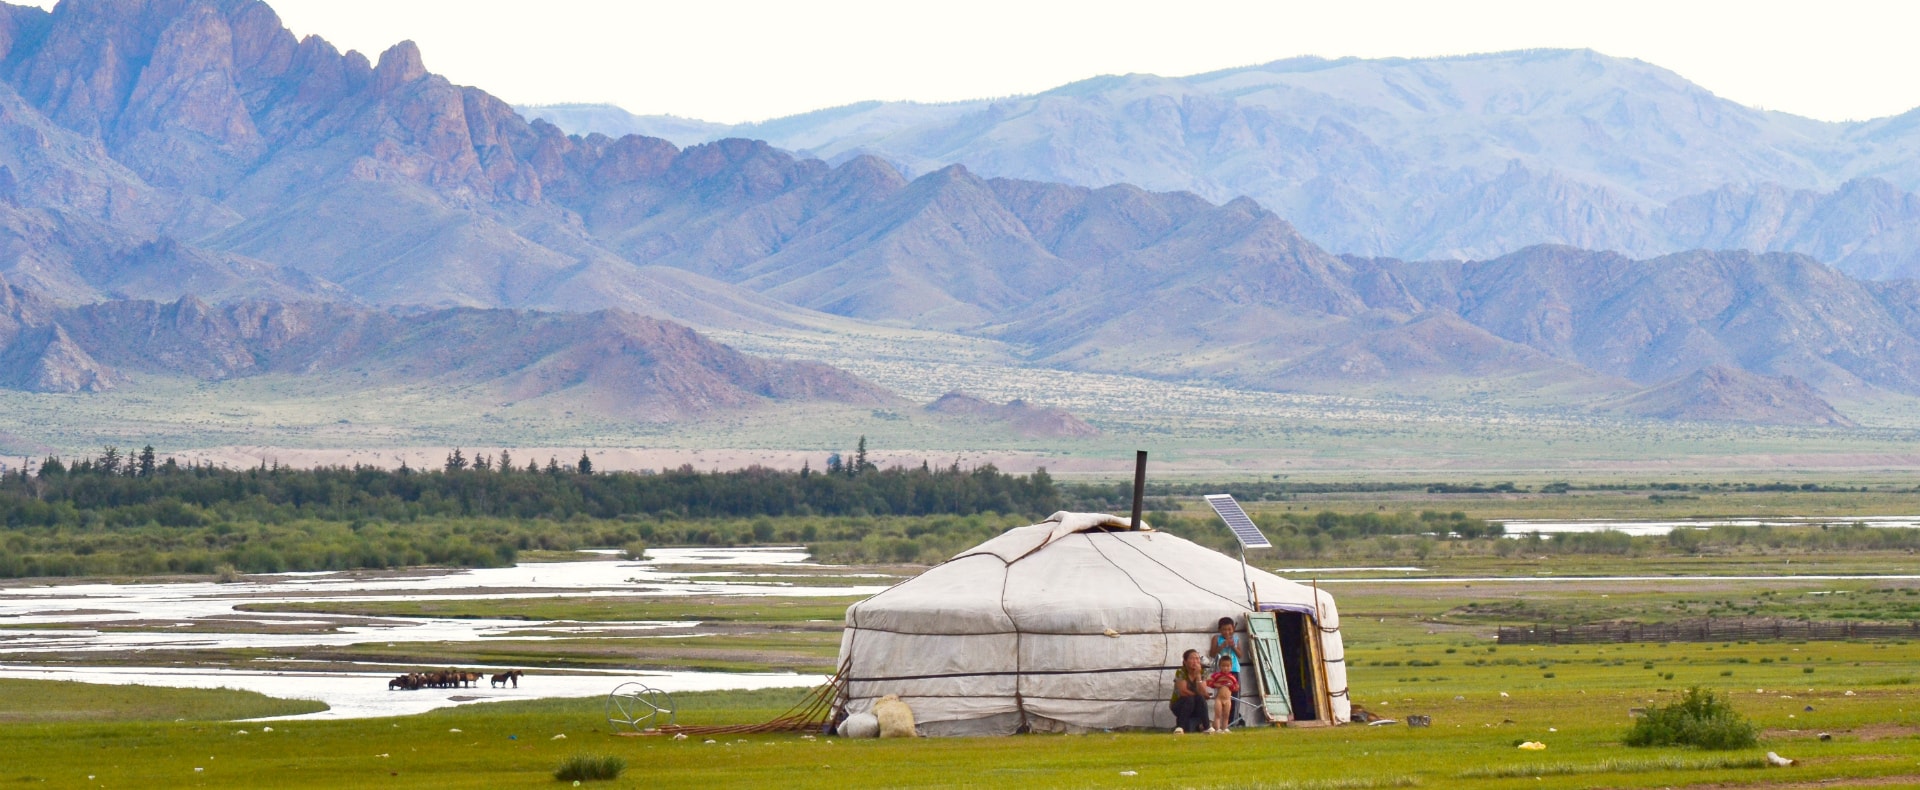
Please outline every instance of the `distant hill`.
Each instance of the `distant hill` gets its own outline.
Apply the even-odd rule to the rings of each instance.
[[[1543,242],[1650,256],[1696,248],[1802,252],[1862,277],[1919,277],[1920,187],[1920,112],[1860,123],[1827,123],[1743,106],[1717,96],[1656,65],[1582,50],[1530,50],[1454,57],[1376,60],[1300,58],[1185,77],[1134,74],[1093,78],[1030,96],[946,104],[870,102],[684,135],[686,143],[739,135],[835,162],[862,153],[878,155],[918,174],[959,163],[982,175],[1100,187],[1124,182],[1159,191],[1190,191],[1217,203],[1250,195],[1332,250],[1366,256],[1466,259],[1495,257]],[[637,119],[626,129],[656,129]]]
[[[1771,424],[1852,427],[1855,423],[1837,411],[1802,381],[1789,376],[1767,377],[1717,365],[1695,371],[1611,404],[1606,408],[1617,413],[1674,420],[1737,422]]]
[[[332,303],[241,302],[216,306],[186,296],[174,302],[110,301],[57,309],[28,291],[0,282],[0,291],[11,296],[9,312],[0,316],[0,386],[43,392],[101,391],[119,385],[130,372],[219,380],[272,373],[311,375],[349,374],[357,387],[429,382],[482,390],[511,403],[560,396],[591,413],[643,422],[687,419],[772,401],[888,404],[892,394],[837,369],[818,363],[768,360],[748,356],[708,340],[684,326],[612,310],[563,314],[497,309],[454,308],[428,311],[377,309]]]
[[[1023,436],[1031,438],[1079,438],[1099,435],[1101,431],[1062,408],[1039,406],[1017,399],[1004,404],[995,404],[961,392],[950,392],[926,406],[925,410],[932,413],[1002,424]]]
[[[630,113],[616,105],[583,103],[577,104],[525,105],[514,107],[528,121],[544,121],[575,135],[586,136],[597,134],[616,139],[632,135],[663,139],[683,148],[730,137],[730,125],[663,115],[640,116]]]

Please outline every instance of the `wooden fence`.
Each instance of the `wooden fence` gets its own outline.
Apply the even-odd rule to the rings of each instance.
[[[1564,626],[1542,625],[1503,627],[1498,628],[1498,641],[1503,644],[1577,644],[1643,642],[1720,642],[1739,641],[1889,639],[1920,638],[1920,621],[1897,623],[1786,620],[1750,618],[1710,618],[1666,623],[1601,623]]]

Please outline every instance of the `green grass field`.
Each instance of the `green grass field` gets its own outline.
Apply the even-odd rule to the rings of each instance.
[[[630,767],[607,787],[1249,787],[1323,789],[1394,787],[1590,788],[1920,786],[1920,641],[1768,642],[1502,646],[1488,637],[1499,624],[1740,615],[1890,620],[1920,616],[1920,580],[1764,581],[1713,579],[1644,583],[1594,580],[1549,582],[1527,579],[1538,561],[1511,559],[1486,571],[1515,580],[1477,583],[1329,584],[1342,606],[1354,702],[1391,718],[1430,714],[1432,728],[1351,725],[1325,729],[1265,729],[1213,736],[1124,733],[860,742],[786,734],[686,740],[611,735],[600,698],[484,704],[395,719],[216,723],[209,720],[297,712],[300,706],[241,694],[43,683],[0,685],[0,719],[1,786],[324,787],[374,783],[395,787],[551,787],[554,767],[577,754],[619,755]],[[764,669],[791,661],[812,672],[830,668],[838,634],[812,621],[835,618],[846,600],[658,601],[554,598],[473,605],[447,601],[288,603],[271,609],[365,614],[567,618],[583,622],[696,616],[731,630],[693,639],[536,641],[507,638],[481,645],[364,645],[340,651],[339,658],[461,662],[564,659],[585,666],[659,666]],[[1726,753],[1623,747],[1630,709],[1668,700],[1692,685],[1723,692],[1764,731],[1759,748]],[[800,699],[803,691],[679,694],[680,724],[735,724],[766,721]],[[1903,559],[1860,554],[1832,561],[1887,573]],[[1570,573],[1605,571],[1617,558],[1573,557],[1558,568]],[[1791,768],[1761,767],[1769,749],[1801,761]],[[1543,752],[1517,750],[1523,739],[1547,743]]]
[[[626,757],[630,768],[612,787],[846,787],[850,786],[1125,787],[1825,787],[1828,780],[1920,783],[1920,657],[1910,645],[1837,643],[1493,648],[1477,638],[1419,633],[1382,642],[1382,628],[1354,633],[1354,699],[1382,715],[1431,714],[1433,728],[1345,726],[1327,729],[1267,729],[1214,736],[1135,733],[861,742],[782,735],[707,738],[614,737],[596,699],[490,704],[397,719],[215,723],[172,721],[166,706],[98,706],[89,720],[0,726],[1,783],[58,786],[334,787],[366,783],[397,787],[547,787],[553,767],[575,753]],[[1620,747],[1630,708],[1672,697],[1675,690],[1698,684],[1730,692],[1738,709],[1766,730],[1759,749],[1728,753]],[[681,724],[762,722],[787,708],[799,691],[680,694]],[[1802,761],[1790,769],[1754,767],[1767,749]],[[1520,739],[1547,743],[1540,753],[1513,748]]]
[[[0,723],[9,729],[22,725],[96,720],[213,722],[249,718],[293,715],[324,710],[327,706],[313,701],[278,699],[248,691],[186,689],[125,685],[99,685],[52,681],[0,679]]]

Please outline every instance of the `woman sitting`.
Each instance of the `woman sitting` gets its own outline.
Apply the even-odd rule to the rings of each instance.
[[[1183,654],[1182,665],[1175,673],[1170,707],[1176,719],[1175,735],[1190,732],[1206,732],[1209,728],[1206,676],[1198,650],[1188,650]]]

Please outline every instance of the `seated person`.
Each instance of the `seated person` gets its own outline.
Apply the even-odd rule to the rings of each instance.
[[[1207,690],[1201,656],[1198,650],[1188,650],[1183,654],[1182,665],[1175,673],[1170,707],[1176,718],[1174,733],[1199,732],[1209,729],[1207,706]]]

